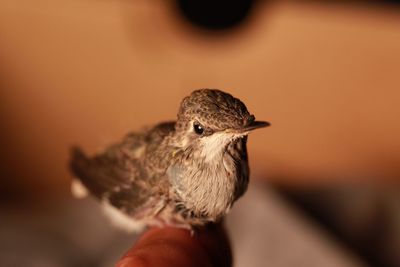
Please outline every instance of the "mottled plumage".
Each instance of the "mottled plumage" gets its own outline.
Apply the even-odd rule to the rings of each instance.
[[[70,165],[74,174],[83,188],[100,200],[116,222],[132,230],[148,225],[162,226],[167,225],[188,228],[195,227],[220,220],[229,210],[234,202],[247,190],[249,171],[246,145],[248,133],[254,129],[267,126],[267,122],[257,122],[240,100],[219,90],[201,88],[182,100],[176,121],[161,123],[148,130],[129,134],[119,143],[111,146],[102,153],[90,158],[86,156],[78,148],[74,148]]]

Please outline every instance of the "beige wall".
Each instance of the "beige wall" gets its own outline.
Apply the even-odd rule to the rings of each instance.
[[[23,187],[66,189],[69,177],[66,170],[68,147],[72,144],[80,144],[91,153],[119,138],[128,131],[163,120],[174,119],[181,98],[195,88],[210,87],[223,89],[242,99],[257,118],[272,121],[272,128],[255,132],[250,139],[251,162],[254,172],[275,181],[299,184],[320,183],[352,179],[369,180],[373,179],[396,180],[400,174],[400,16],[394,11],[383,8],[374,9],[348,5],[287,4],[260,5],[251,20],[237,31],[220,36],[208,35],[191,27],[178,18],[167,1],[155,1],[0,0],[0,75],[1,91],[0,108],[3,167],[5,179],[24,181]]]

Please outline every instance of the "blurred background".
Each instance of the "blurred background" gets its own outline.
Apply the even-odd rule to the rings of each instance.
[[[69,147],[78,143],[91,154],[118,140],[127,133],[161,121],[174,119],[181,99],[196,88],[219,88],[241,99],[258,119],[271,121],[272,127],[253,133],[249,139],[252,180],[248,194],[238,202],[227,221],[235,256],[235,266],[400,266],[400,5],[394,1],[261,1],[118,0],[0,0],[0,200],[0,260],[4,266],[111,266],[136,239],[110,227],[94,200],[74,200],[69,193],[70,174],[67,168]]]

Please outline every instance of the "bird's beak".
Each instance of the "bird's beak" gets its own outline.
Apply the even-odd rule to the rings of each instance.
[[[228,132],[232,132],[242,134],[247,133],[253,130],[260,128],[267,127],[271,125],[269,122],[263,121],[254,121],[244,127],[239,129],[231,130]]]
[[[260,128],[267,127],[271,125],[269,122],[263,121],[253,121],[252,123],[241,129],[242,132],[246,132],[254,130]]]

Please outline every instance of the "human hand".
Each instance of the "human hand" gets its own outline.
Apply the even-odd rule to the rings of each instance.
[[[134,245],[122,258],[116,265],[118,267],[150,267],[154,266],[161,267],[178,267],[189,266],[194,267],[199,266],[203,267],[214,266],[228,267],[232,266],[232,259],[231,250],[227,235],[222,225],[210,225],[196,232],[193,237],[188,230],[169,227],[161,228],[152,228],[143,234]]]

